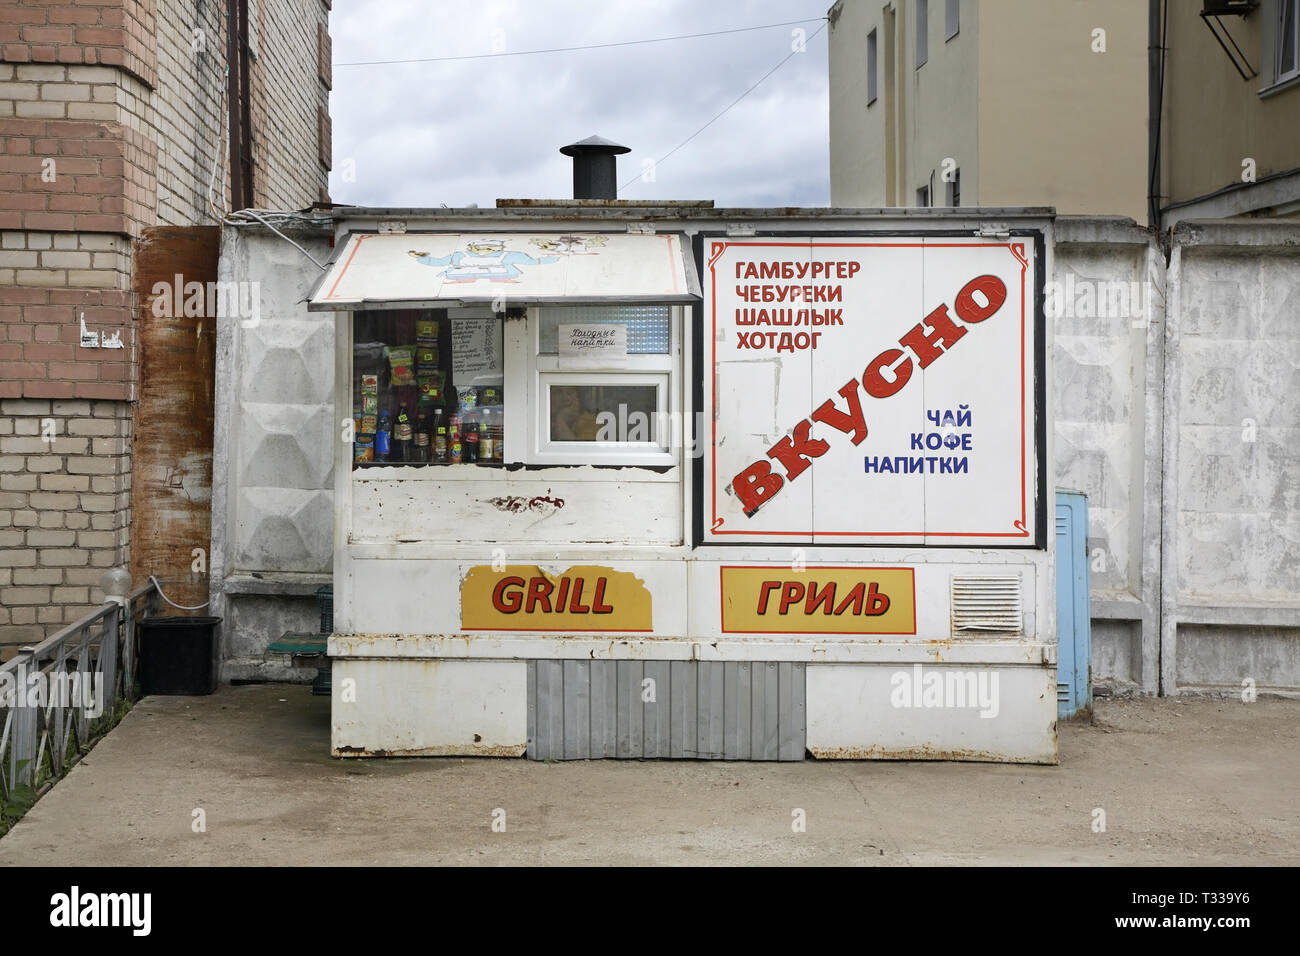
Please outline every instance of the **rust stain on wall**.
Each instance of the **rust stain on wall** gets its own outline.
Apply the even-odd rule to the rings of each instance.
[[[216,302],[210,301],[210,283],[216,283],[220,233],[218,226],[149,228],[134,245],[134,280],[140,346],[139,399],[135,409],[133,452],[131,570],[134,585],[144,584],[150,574],[158,577],[172,601],[194,606],[207,600],[210,537],[215,366]]]

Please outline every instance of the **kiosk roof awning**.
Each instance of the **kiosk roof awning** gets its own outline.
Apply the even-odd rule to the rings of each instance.
[[[309,295],[311,311],[414,308],[489,305],[502,312],[501,306],[619,302],[671,303],[695,301],[700,297],[699,279],[683,234],[575,233],[350,233]]]

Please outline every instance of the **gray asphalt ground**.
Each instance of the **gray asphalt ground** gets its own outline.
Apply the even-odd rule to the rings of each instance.
[[[600,761],[547,764],[524,760],[437,758],[335,760],[328,755],[328,698],[313,698],[301,684],[224,687],[210,697],[147,697],[0,841],[0,865],[697,864],[959,865],[1004,864],[1125,865],[1297,865],[1300,853],[1300,700],[1100,699],[1093,722],[1061,724],[1059,767],[914,762],[751,763]],[[791,828],[796,809],[805,811],[806,832]],[[1095,808],[1105,811],[1105,832],[1094,832]],[[194,832],[195,810],[202,810],[205,832]]]

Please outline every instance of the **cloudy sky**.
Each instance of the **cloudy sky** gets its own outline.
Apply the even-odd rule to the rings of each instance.
[[[720,206],[828,205],[826,13],[832,0],[616,0],[601,4],[576,0],[488,0],[476,3],[417,0],[339,0],[331,15],[334,66],[332,98],[334,166],[329,185],[334,202],[378,206],[492,206],[498,197],[568,198],[572,195],[571,162],[558,147],[597,134],[632,148],[619,159],[620,199],[712,199]],[[767,29],[671,41],[526,55],[526,51],[650,40],[784,23]],[[782,66],[690,142],[666,156],[785,59]],[[412,63],[348,65],[363,62],[480,56],[499,52],[511,55]],[[653,181],[640,173],[653,161]]]

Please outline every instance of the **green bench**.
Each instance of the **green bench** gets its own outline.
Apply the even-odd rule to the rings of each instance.
[[[318,674],[312,684],[312,694],[318,696],[329,696],[332,690],[331,667],[327,652],[328,634],[308,632],[285,632],[278,641],[271,642],[268,646],[268,653],[288,654],[295,665],[316,665]]]

